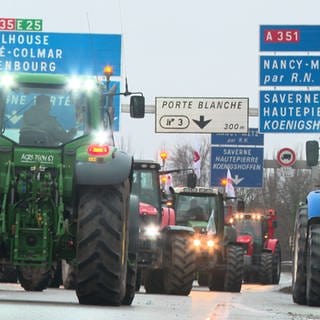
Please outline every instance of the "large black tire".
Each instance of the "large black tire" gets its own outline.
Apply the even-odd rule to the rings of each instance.
[[[18,268],[18,278],[21,285],[26,291],[43,291],[43,290],[48,288],[53,275],[53,272],[51,268],[47,267],[22,266]]]
[[[319,268],[320,264],[320,225],[316,224],[309,225],[308,239],[308,243],[306,271],[307,276],[306,283],[306,300],[308,305],[313,306],[320,306],[320,272]]]
[[[126,289],[125,297],[124,298],[122,302],[123,305],[131,305],[135,296],[136,288],[137,268],[138,270],[137,263],[137,254],[130,253],[129,256],[127,268]]]
[[[195,252],[190,249],[189,236],[185,236],[177,234],[169,235],[164,255],[165,259],[164,260],[166,264],[163,275],[164,283],[164,290],[166,294],[179,295],[183,295],[188,296],[192,288],[193,282],[195,278],[196,265],[196,261]]]
[[[229,245],[227,248],[227,262],[224,283],[224,290],[230,292],[239,292],[241,291],[243,275],[244,270],[243,251],[241,247],[233,245]]]
[[[76,291],[80,304],[99,305],[121,305],[125,295],[128,252],[128,233],[129,179],[120,185],[104,187],[88,187],[80,191],[79,199],[78,218],[77,253],[76,252],[77,270],[77,284]]]
[[[161,294],[165,293],[164,288],[164,273],[163,269],[147,269],[145,270],[144,271],[144,286],[147,294]]]
[[[281,273],[281,250],[280,245],[278,242],[273,253],[272,270],[272,284],[279,284]]]
[[[262,252],[260,257],[259,274],[259,280],[261,284],[268,285],[273,283],[273,257],[272,252]]]
[[[76,269],[75,265],[71,264],[69,264],[64,260],[61,261],[62,276],[62,280],[64,288],[68,290],[72,290],[76,289],[76,283],[77,285],[76,278]]]
[[[4,264],[0,264],[0,282],[13,283],[17,283],[17,277],[18,279],[17,271],[16,267],[15,267],[12,265]]]
[[[295,223],[293,245],[294,243],[293,252],[293,261],[292,284],[292,289],[293,301],[298,304],[305,305],[306,303],[306,250],[307,232],[308,218],[307,207],[305,206],[298,209]]]

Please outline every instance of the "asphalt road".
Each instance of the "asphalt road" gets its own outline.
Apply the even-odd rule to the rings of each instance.
[[[57,320],[87,320],[91,319],[96,320],[140,320],[144,319],[157,320],[221,320],[225,319],[238,320],[244,319],[249,320],[309,320],[320,319],[320,308],[296,305],[292,301],[292,297],[289,291],[291,284],[291,275],[283,272],[279,285],[272,285],[264,286],[257,284],[244,284],[240,293],[211,292],[206,288],[195,285],[189,297],[180,296],[152,295],[144,293],[142,289],[135,297],[132,306],[110,307],[89,306],[79,305],[74,291],[59,289],[49,289],[42,292],[26,292],[17,284],[0,284],[0,319],[7,320],[17,319],[21,320],[48,320],[52,319]]]

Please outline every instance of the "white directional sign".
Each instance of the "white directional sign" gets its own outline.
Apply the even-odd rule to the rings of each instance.
[[[214,98],[200,97],[196,98],[184,97],[156,97],[155,105],[156,117],[156,132],[161,133],[244,133],[248,132],[249,98]]]

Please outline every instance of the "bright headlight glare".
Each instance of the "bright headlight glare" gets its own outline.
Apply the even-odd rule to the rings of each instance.
[[[73,77],[69,80],[68,85],[69,89],[73,91],[79,90],[81,87],[81,82],[80,78],[76,77]]]
[[[14,80],[14,76],[11,74],[6,74],[2,75],[0,79],[0,83],[1,87],[5,88],[9,88],[13,86],[15,82]]]
[[[211,248],[215,247],[214,246],[214,241],[212,240],[208,240],[207,242],[207,246]]]
[[[91,91],[95,88],[96,82],[93,78],[82,79],[84,78],[73,76],[75,77],[70,78],[68,84],[69,89],[73,91]]]
[[[194,239],[193,242],[194,246],[197,247],[201,246],[201,240],[199,239]]]
[[[84,87],[86,91],[91,91],[95,88],[96,82],[92,79],[86,79],[84,83]]]
[[[159,234],[159,227],[154,225],[150,225],[145,227],[144,232],[145,236],[152,238],[157,237]]]
[[[110,131],[106,130],[98,130],[94,132],[93,133],[93,139],[92,143],[99,144],[101,145],[106,144],[113,145],[112,137],[112,133]]]

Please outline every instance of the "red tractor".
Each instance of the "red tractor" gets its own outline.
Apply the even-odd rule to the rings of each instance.
[[[166,200],[160,184],[161,168],[160,164],[153,161],[134,160],[133,181],[131,193],[139,198],[139,206],[137,219],[139,226],[139,241],[137,250],[138,254],[138,273],[136,290],[140,289],[140,284],[143,284],[147,293],[183,295],[189,295],[192,288],[193,282],[195,275],[195,253],[189,248],[194,231],[191,227],[180,226],[176,225],[175,214],[174,210],[166,205]]]
[[[264,284],[278,284],[280,279],[281,267],[281,250],[279,240],[273,237],[276,225],[276,212],[272,208],[263,213],[239,212],[233,214],[230,222],[234,225],[237,231],[237,242],[241,244],[245,250],[244,261],[244,281],[248,283],[258,282]]]

